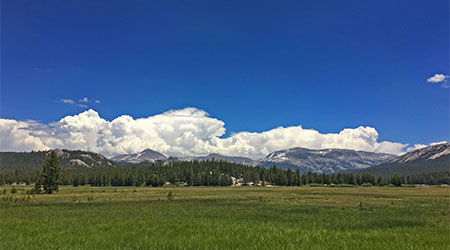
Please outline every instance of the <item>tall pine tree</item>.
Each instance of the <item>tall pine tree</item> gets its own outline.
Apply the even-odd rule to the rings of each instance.
[[[47,155],[40,178],[36,184],[35,183],[35,188],[38,193],[40,192],[42,187],[44,193],[51,194],[56,191],[58,191],[58,186],[61,182],[61,177],[60,179],[61,171],[57,155],[55,151],[52,151]]]

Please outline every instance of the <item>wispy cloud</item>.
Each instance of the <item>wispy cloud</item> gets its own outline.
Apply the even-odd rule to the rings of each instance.
[[[71,99],[60,99],[60,102],[67,104],[73,104],[71,105],[75,104],[75,101]]]
[[[85,98],[78,100],[78,102],[86,103],[90,101],[89,100],[87,97],[83,97]]]
[[[79,101],[75,101],[72,99],[60,99],[59,102],[70,105],[76,107],[84,108],[88,108],[90,106],[87,104],[91,103],[100,104],[101,102],[101,101],[97,99],[98,100],[91,100],[87,97],[84,97],[84,98],[77,100]]]

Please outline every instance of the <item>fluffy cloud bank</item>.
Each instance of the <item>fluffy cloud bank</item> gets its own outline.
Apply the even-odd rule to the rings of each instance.
[[[135,153],[147,148],[151,148],[167,155],[176,156],[192,156],[203,155],[214,152],[232,156],[245,156],[253,158],[259,158],[273,151],[296,147],[303,147],[316,149],[327,148],[341,148],[398,154],[403,153],[408,145],[389,141],[378,142],[378,132],[372,127],[347,128],[337,133],[323,134],[313,129],[305,129],[300,126],[280,127],[260,133],[252,132],[239,132],[225,138],[221,138],[226,130],[223,121],[210,117],[208,113],[202,110],[194,108],[187,108],[179,110],[173,110],[160,114],[144,118],[135,119],[128,115],[122,115],[110,121],[101,118],[97,112],[91,109],[77,115],[67,116],[56,122],[44,124],[33,121],[19,121],[7,119],[0,119],[0,151],[24,151],[60,148],[88,150],[101,153],[107,156],[129,153]]]

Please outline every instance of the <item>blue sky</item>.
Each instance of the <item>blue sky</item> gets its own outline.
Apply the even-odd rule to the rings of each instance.
[[[449,75],[449,4],[447,0],[423,1],[159,1],[1,1],[1,117],[21,121],[32,119],[47,124],[92,108],[103,118],[110,121],[125,113],[135,118],[152,116],[169,110],[193,107],[206,111],[213,117],[225,122],[226,136],[242,131],[262,132],[281,126],[298,126],[314,129],[324,133],[337,133],[343,129],[364,126],[374,127],[379,132],[379,139],[412,144],[425,144],[449,139],[449,89],[426,80],[436,74]],[[88,108],[62,103],[61,99],[78,100],[88,96]]]

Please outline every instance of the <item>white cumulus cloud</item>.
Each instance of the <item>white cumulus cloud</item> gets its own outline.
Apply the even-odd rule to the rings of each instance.
[[[27,122],[8,119],[0,119],[0,151],[28,151],[40,149],[48,149],[49,147],[45,145],[39,136],[34,136],[30,128],[36,123],[33,121],[27,121]]]
[[[427,82],[432,83],[442,83],[441,87],[444,88],[449,88],[449,85],[447,84],[447,80],[450,76],[448,75],[440,74],[436,74],[433,76],[428,78],[427,81]]]
[[[224,122],[210,116],[206,111],[195,108],[186,108],[178,110],[172,110],[152,116],[136,119],[128,115],[122,115],[111,121],[104,120],[96,111],[90,109],[76,115],[70,115],[50,124],[44,124],[31,121],[25,122],[0,118],[0,135],[1,145],[0,150],[22,151],[37,150],[52,148],[62,148],[88,150],[101,153],[107,156],[129,153],[135,153],[147,148],[151,148],[167,155],[176,156],[194,156],[203,155],[214,152],[232,156],[246,156],[256,159],[274,151],[295,147],[302,147],[315,149],[330,148],[340,148],[397,154],[403,153],[408,144],[385,141],[378,141],[378,133],[375,128],[369,127],[346,128],[339,132],[323,134],[313,129],[306,129],[301,126],[280,127],[259,133],[253,132],[239,132],[222,139],[226,131]]]

